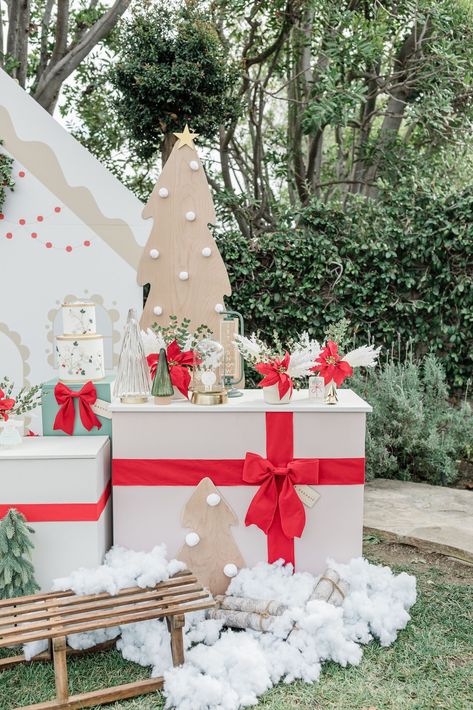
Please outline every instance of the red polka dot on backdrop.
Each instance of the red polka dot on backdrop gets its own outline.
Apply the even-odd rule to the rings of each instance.
[[[3,220],[4,218],[4,214],[2,213],[0,213],[0,220]]]
[[[54,211],[57,213],[61,212],[61,207],[56,207],[55,206]]]
[[[38,222],[42,222],[44,218],[42,217],[44,216],[39,215],[38,217],[37,215],[37,220]]]
[[[52,248],[52,243],[50,242],[46,242],[46,245],[45,243],[46,248]]]
[[[7,239],[12,239],[13,235],[11,232],[7,232],[9,233],[5,233],[7,234],[5,235]]]
[[[25,173],[24,171],[20,171],[19,173],[19,177],[23,178],[24,176],[25,178]]]
[[[84,243],[83,243],[85,247],[89,247],[91,243],[90,242],[89,240],[85,240]]]
[[[67,252],[71,252],[72,250],[72,246],[68,245],[67,247],[66,245],[66,250]]]
[[[38,236],[36,232],[32,232],[31,235],[31,237],[34,239],[38,237],[36,236]]]
[[[24,225],[26,222],[26,220],[24,219],[20,219],[19,222],[20,225]]]

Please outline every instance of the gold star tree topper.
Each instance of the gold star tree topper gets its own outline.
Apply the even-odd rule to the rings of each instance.
[[[186,124],[183,132],[176,132],[172,134],[179,139],[178,149],[179,149],[186,145],[191,148],[196,149],[193,143],[193,139],[198,137],[200,135],[197,133],[193,133],[189,131],[188,124]]]

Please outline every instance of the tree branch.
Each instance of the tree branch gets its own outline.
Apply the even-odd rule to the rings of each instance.
[[[131,0],[116,0],[111,8],[100,17],[76,45],[70,48],[63,57],[53,65],[51,62],[46,70],[39,79],[37,87],[33,95],[40,105],[50,112],[54,110],[55,105],[62,84],[72,73],[92,50],[114,27],[129,5]]]

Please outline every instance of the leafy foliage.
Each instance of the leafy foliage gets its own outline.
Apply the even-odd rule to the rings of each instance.
[[[166,327],[154,322],[150,328],[156,335],[161,336],[167,346],[175,340],[181,349],[193,349],[199,340],[211,337],[212,332],[206,324],[201,324],[191,333],[189,327],[191,322],[190,319],[185,318],[180,322],[176,315],[169,315],[169,323]]]
[[[15,404],[10,413],[19,416],[23,415],[41,405],[42,384],[36,385],[31,387],[23,386],[15,396],[14,392],[15,386],[9,377],[5,376],[0,382],[0,390],[3,391],[6,398],[15,398]]]
[[[24,516],[15,509],[10,509],[6,515],[0,522],[0,598],[5,599],[20,596],[34,594],[39,588],[34,576],[34,569],[30,560],[31,551],[34,547],[29,536],[35,531],[26,524]]]
[[[180,129],[187,122],[206,139],[214,137],[220,125],[226,123],[237,109],[232,97],[232,75],[229,71],[215,30],[195,3],[186,3],[180,8],[161,2],[155,8],[137,12],[125,26],[121,36],[121,48],[116,66],[111,71],[110,78],[119,95],[116,103],[118,112],[128,127],[129,132],[136,141],[139,155],[146,159],[153,155],[160,145],[165,134]]]
[[[12,175],[12,159],[0,151],[0,212],[4,203],[7,189],[13,190],[15,184]],[[0,138],[0,146],[3,144]]]
[[[429,189],[414,193],[409,185],[402,186],[394,193],[386,192],[378,203],[357,198],[349,215],[341,209],[314,201],[300,212],[287,215],[278,229],[250,242],[238,233],[229,232],[219,237],[219,247],[228,268],[233,290],[228,306],[244,315],[247,332],[257,331],[268,338],[275,329],[286,338],[307,330],[311,336],[320,339],[330,325],[344,317],[350,319],[356,342],[373,341],[388,348],[400,338],[404,342],[411,341],[415,356],[433,352],[443,360],[450,385],[463,388],[472,374],[471,354],[473,343],[473,290],[471,286],[473,259],[473,190],[453,196]]]
[[[449,402],[445,371],[434,356],[428,354],[420,364],[409,358],[403,362],[396,362],[391,358],[383,367],[361,373],[357,371],[349,385],[373,406],[373,412],[368,416],[366,450],[367,476],[369,480],[376,477],[395,478],[406,480],[420,480],[435,484],[448,484],[454,482],[458,475],[458,459],[472,459],[473,418],[470,406],[465,402],[458,408]]]

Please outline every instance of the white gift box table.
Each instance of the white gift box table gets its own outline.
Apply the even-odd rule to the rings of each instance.
[[[111,532],[110,441],[108,437],[26,437],[21,445],[11,448],[0,448],[0,518],[12,507],[23,513],[35,533],[31,538],[35,547],[32,558],[37,580],[43,591],[48,591],[54,578],[65,576],[78,567],[95,567],[101,564],[105,553],[111,545]]]
[[[372,408],[351,390],[339,390],[339,404],[332,406],[309,399],[306,391],[296,392],[288,405],[267,405],[260,390],[245,390],[242,397],[229,399],[226,405],[198,406],[186,401],[173,401],[168,407],[152,404],[130,405],[112,401],[113,454],[112,473],[114,516],[114,543],[138,550],[148,550],[158,543],[165,542],[170,556],[176,556],[189,530],[181,526],[181,513],[201,478],[209,477],[238,518],[239,524],[231,530],[246,564],[251,567],[259,561],[273,561],[279,557],[295,563],[296,569],[317,574],[324,570],[327,556],[343,562],[361,554],[362,548],[365,417]],[[306,513],[301,536],[290,539],[294,527]],[[246,526],[244,521],[251,504],[250,518],[259,522]],[[294,503],[294,484],[299,497]],[[310,503],[302,506],[299,499]]]

